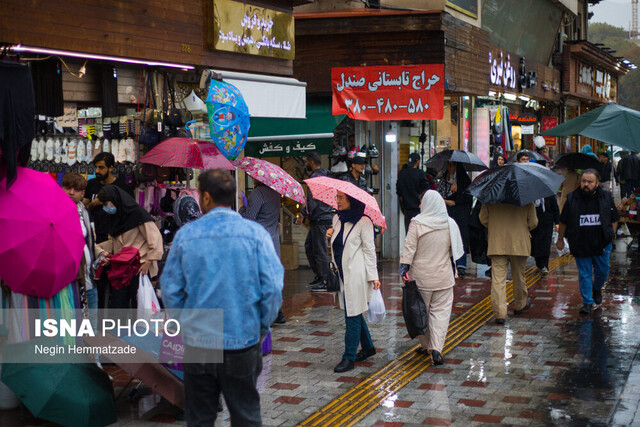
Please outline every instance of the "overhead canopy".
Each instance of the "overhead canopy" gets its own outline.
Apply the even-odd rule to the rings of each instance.
[[[233,85],[239,89],[248,107],[251,117],[276,118],[290,118],[305,119],[305,101],[306,83],[298,81],[297,79],[217,70],[210,70],[220,75],[224,81]]]
[[[636,152],[640,151],[640,112],[614,103],[610,102],[564,123],[541,133],[546,136],[566,136],[579,135],[595,139],[604,143],[625,148]]]
[[[333,131],[345,117],[344,115],[332,115],[332,109],[330,101],[308,100],[306,109],[307,119],[281,119],[251,118],[251,123],[247,145],[245,147],[245,154],[252,157],[287,156],[303,155],[307,151],[316,151],[320,154],[330,154],[332,150]]]

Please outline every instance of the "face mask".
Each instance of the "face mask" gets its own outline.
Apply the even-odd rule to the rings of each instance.
[[[115,206],[109,205],[105,205],[104,204],[103,209],[107,214],[111,215],[115,215],[117,211],[117,209]]]

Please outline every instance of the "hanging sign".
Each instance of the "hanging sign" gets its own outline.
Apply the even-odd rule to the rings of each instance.
[[[534,125],[522,125],[521,128],[521,134],[524,135],[533,135],[534,133]]]
[[[294,19],[292,14],[285,13],[248,4],[225,0],[216,0],[214,4],[214,49],[293,60],[295,56],[294,37]]]
[[[558,117],[544,117],[543,116],[541,126],[543,132],[552,128],[558,125]],[[545,141],[547,145],[552,146],[556,146],[557,137],[544,136]]]
[[[370,121],[383,120],[401,120],[442,119],[444,112],[444,64],[435,65],[387,66],[332,68],[332,91],[333,95],[332,110],[334,115],[345,114],[354,119]]]
[[[331,154],[333,147],[332,141],[329,137],[322,139],[294,140],[264,141],[266,142],[248,142],[245,148],[245,155],[258,158],[269,157],[276,157],[303,156],[310,151],[314,151],[320,154]]]

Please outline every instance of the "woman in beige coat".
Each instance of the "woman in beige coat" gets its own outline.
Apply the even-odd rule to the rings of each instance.
[[[97,197],[103,204],[103,209],[112,216],[108,240],[98,245],[110,254],[117,254],[125,247],[134,247],[139,250],[141,267],[138,274],[134,276],[129,285],[116,289],[110,286],[108,308],[137,308],[137,292],[139,281],[139,275],[147,274],[151,277],[157,276],[158,270],[157,261],[161,260],[163,255],[163,242],[161,233],[149,213],[143,208],[127,193],[115,185],[107,185],[100,190]]]
[[[409,228],[400,262],[400,273],[404,283],[414,280],[426,306],[428,321],[427,334],[418,336],[420,346],[417,351],[421,354],[431,354],[434,365],[443,365],[442,351],[448,328],[453,301],[453,288],[455,281],[452,260],[459,259],[463,252],[462,238],[456,222],[448,216],[444,200],[437,191],[427,191],[423,196],[420,207],[421,213],[412,219]]]
[[[354,368],[354,361],[361,361],[373,356],[376,352],[363,313],[368,310],[368,304],[373,289],[380,289],[380,284],[378,276],[373,224],[370,218],[364,215],[365,204],[338,191],[337,196],[338,214],[334,216],[332,228],[328,230],[327,236],[331,238],[332,252],[332,260],[338,269],[340,278],[340,291],[338,295],[340,307],[345,309],[346,332],[345,337],[345,351],[339,364],[334,368],[334,372],[345,372]],[[360,343],[363,349],[357,352]]]

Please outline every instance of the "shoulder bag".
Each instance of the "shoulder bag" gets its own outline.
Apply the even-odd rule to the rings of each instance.
[[[340,274],[338,269],[335,263],[332,260],[330,263],[329,273],[326,279],[327,292],[336,292],[340,291]],[[352,228],[349,232],[344,240],[343,246],[344,244],[345,246],[349,236],[355,227],[355,223]],[[341,226],[344,227],[344,224]]]

